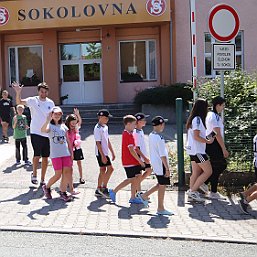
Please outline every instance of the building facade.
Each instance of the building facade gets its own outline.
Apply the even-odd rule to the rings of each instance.
[[[257,70],[257,51],[255,46],[257,35],[257,17],[255,13],[257,10],[256,1],[252,0],[243,0],[239,1],[229,0],[196,0],[196,36],[198,77],[205,77],[212,78],[220,74],[212,70],[211,59],[211,43],[215,42],[214,38],[212,38],[209,32],[208,23],[209,12],[215,5],[223,3],[230,5],[237,11],[240,21],[240,29],[238,35],[232,42],[236,44],[236,63],[237,67],[242,68],[250,72]],[[181,82],[191,81],[192,71],[192,66],[190,57],[191,53],[190,17],[190,9],[189,0],[176,0],[174,5],[175,11],[175,26],[176,34],[173,42],[176,46],[175,56],[176,64],[175,77],[176,81]],[[179,32],[183,30],[183,34]]]
[[[172,5],[170,1],[106,0],[72,1],[66,0],[55,1],[23,0],[19,1],[0,1],[0,83],[2,87],[11,90],[10,86],[12,81],[18,81],[24,85],[23,97],[36,94],[36,86],[39,81],[46,81],[50,87],[50,96],[56,103],[60,102],[60,97],[68,95],[64,103],[69,104],[98,103],[108,103],[131,102],[136,92],[145,88],[171,83],[171,44],[170,29]]]
[[[190,10],[190,0],[90,0],[86,1],[76,0],[42,1],[34,0],[1,1],[0,6],[0,86],[7,89],[13,94],[10,84],[14,81],[18,81],[24,85],[23,97],[36,94],[36,85],[41,81],[46,81],[50,87],[50,97],[59,105],[61,97],[69,96],[63,104],[116,103],[132,102],[134,97],[137,92],[146,88],[170,84],[176,82],[186,82],[191,81],[192,74],[191,53]],[[240,31],[235,40],[237,65],[249,71],[256,69],[257,63],[257,52],[255,48],[256,28],[257,22],[255,0],[244,0],[240,1],[228,0],[196,0],[197,54],[198,76],[214,77],[219,74],[211,69],[211,44],[215,42],[208,32],[208,18],[209,12],[213,6],[219,3],[227,3],[236,9],[240,18]]]

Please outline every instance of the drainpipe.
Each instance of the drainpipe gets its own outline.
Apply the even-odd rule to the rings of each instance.
[[[172,37],[173,31],[173,27],[172,16],[171,14],[170,27],[170,84],[173,83],[173,42],[172,44],[173,35]],[[169,11],[172,12],[172,10]]]

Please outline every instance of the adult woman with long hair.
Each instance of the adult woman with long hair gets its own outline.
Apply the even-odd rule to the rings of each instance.
[[[226,198],[218,193],[217,190],[218,182],[220,174],[226,169],[227,165],[226,159],[229,155],[225,145],[223,137],[224,135],[224,127],[222,119],[220,115],[225,107],[225,99],[219,96],[212,99],[212,110],[207,114],[206,121],[206,135],[209,135],[213,130],[216,134],[216,138],[215,136],[213,143],[206,146],[206,152],[209,156],[213,171],[212,175],[208,179],[200,188],[206,193],[208,192],[208,184],[210,181],[211,187],[211,191],[209,194],[209,198],[214,199],[219,199],[221,200]]]
[[[200,196],[199,192],[197,191],[202,184],[211,176],[212,172],[212,168],[210,162],[206,153],[206,144],[211,144],[214,140],[213,138],[207,139],[206,136],[206,129],[205,120],[207,115],[208,109],[208,102],[203,99],[197,99],[194,104],[191,112],[187,121],[186,127],[188,132],[188,137],[186,149],[187,153],[190,157],[192,168],[192,174],[190,178],[190,188],[187,192],[189,198],[198,201],[205,201]]]

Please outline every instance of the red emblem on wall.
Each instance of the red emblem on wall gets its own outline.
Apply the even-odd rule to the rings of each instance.
[[[153,16],[160,16],[165,12],[167,7],[166,0],[148,0],[146,4],[146,9],[149,14]]]
[[[0,26],[3,25],[5,25],[9,20],[9,14],[8,10],[4,7],[0,7]]]

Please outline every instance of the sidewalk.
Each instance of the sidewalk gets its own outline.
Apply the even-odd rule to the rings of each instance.
[[[224,201],[206,201],[206,205],[189,203],[184,192],[168,191],[165,200],[167,209],[171,210],[176,214],[171,217],[161,217],[156,215],[157,201],[157,194],[152,195],[149,209],[139,205],[129,206],[129,188],[118,193],[116,205],[105,199],[97,199],[94,194],[98,172],[97,164],[94,154],[94,141],[91,127],[87,130],[82,132],[83,146],[85,156],[84,169],[86,181],[86,185],[77,185],[80,193],[74,201],[66,203],[59,199],[57,193],[53,192],[54,199],[50,200],[45,199],[41,188],[34,187],[30,182],[30,175],[32,168],[25,169],[24,166],[18,167],[13,166],[14,160],[14,143],[12,137],[9,144],[0,144],[0,163],[1,167],[0,178],[0,230],[13,230],[36,231],[68,233],[116,235],[129,236],[163,237],[220,241],[257,243],[257,201],[252,204],[252,210],[250,215],[241,214],[235,198],[231,198]],[[110,127],[111,141],[116,152],[117,159],[114,163],[115,170],[110,182],[110,187],[117,185],[125,176],[120,160],[120,144],[122,127],[117,126]],[[174,140],[174,127],[168,127],[165,136],[170,140]],[[149,178],[144,182],[143,189],[147,189],[156,183],[155,179]],[[54,170],[49,166],[47,173],[50,177]],[[78,173],[75,165],[75,182],[78,182]],[[32,152],[29,141],[29,156]]]

